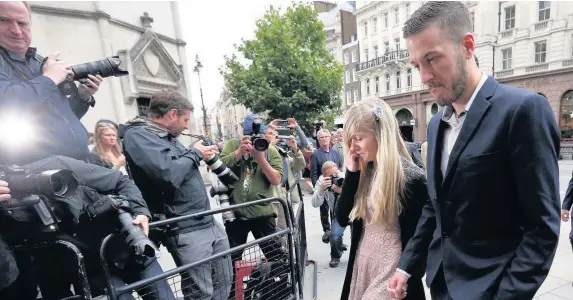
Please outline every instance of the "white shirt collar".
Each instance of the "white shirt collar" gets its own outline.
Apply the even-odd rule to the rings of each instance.
[[[485,83],[488,77],[485,73],[482,73],[480,80],[477,86],[465,107],[464,108],[464,112],[461,113],[460,116],[465,113],[469,112],[469,110],[475,99],[475,98],[482,87]],[[446,122],[452,117],[455,111],[453,107],[454,106],[449,105],[445,107],[445,108],[442,115],[442,120]]]

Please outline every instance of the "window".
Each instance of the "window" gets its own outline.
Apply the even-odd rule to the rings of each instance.
[[[350,71],[345,71],[345,81],[347,84],[350,83]]]
[[[538,4],[538,20],[539,22],[547,20],[550,18],[550,1],[539,1]]]
[[[345,52],[347,53],[344,53],[344,62],[345,64],[349,64],[349,53]]]
[[[353,82],[356,82],[357,81],[356,70],[357,69],[352,69],[352,78]]]
[[[375,93],[378,94],[379,92],[379,77],[377,77],[379,76],[375,77]]]
[[[470,12],[470,16],[472,27],[472,32],[475,32],[475,12]]]
[[[406,16],[408,19],[410,16],[410,5],[411,4],[407,3],[405,4]]]
[[[540,41],[535,43],[535,63],[542,63],[546,62],[546,41],[544,40],[545,41]]]
[[[507,30],[515,28],[515,5],[507,7],[504,9],[505,13],[505,30]]]
[[[395,44],[395,50],[398,51],[400,50],[400,38],[395,38],[394,42]]]
[[[368,23],[365,21],[363,24],[363,27],[365,38],[368,34]]]
[[[389,25],[388,18],[388,13],[384,13],[383,15],[384,23],[384,28],[388,28],[388,23]]]
[[[398,72],[396,74],[396,89],[399,89],[397,90],[401,89],[401,74],[402,73]]]
[[[352,61],[353,63],[357,61],[357,52],[356,50],[352,50],[351,57],[352,55]]]
[[[384,42],[385,53],[383,54],[387,54],[391,51],[390,50],[389,42]]]
[[[366,95],[370,95],[370,79],[366,79]]]
[[[373,33],[376,33],[377,31],[377,19],[375,16],[372,20],[372,23]]]
[[[352,96],[350,91],[347,91],[346,94],[346,105],[348,105],[352,103],[352,99],[351,96]]]
[[[378,56],[378,46],[374,46],[373,48],[374,52],[373,58],[377,58]]]
[[[502,52],[502,68],[503,70],[507,70],[512,68],[512,48],[507,48],[509,49],[503,49]]]
[[[390,89],[390,74],[386,74],[386,91],[390,91],[391,87]]]
[[[355,90],[353,91],[354,101],[352,102],[355,102],[359,100],[360,100],[359,97],[359,90]]]
[[[407,69],[407,87],[410,88],[412,87],[412,71],[411,69]]]
[[[369,59],[369,54],[368,56],[369,52],[368,54],[369,50],[368,49],[364,49],[365,59],[364,61],[368,61]]]
[[[140,116],[147,117],[150,103],[150,98],[140,97],[139,96],[136,100],[137,106],[138,116]]]
[[[394,15],[395,23],[393,24],[399,24],[399,10],[397,6],[395,9],[394,7]]]

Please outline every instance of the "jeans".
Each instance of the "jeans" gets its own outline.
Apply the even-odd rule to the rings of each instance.
[[[155,258],[153,261],[145,263],[144,265],[135,263],[127,264],[123,269],[119,269],[110,264],[110,272],[112,273],[111,282],[115,288],[138,281],[142,279],[150,278],[162,274],[163,271],[159,263]],[[166,280],[162,280],[137,290],[137,292],[142,299],[149,300],[174,300],[176,299]],[[133,298],[131,293],[126,293],[118,296],[118,300],[131,300]]]
[[[330,239],[331,253],[330,252],[331,259],[340,259],[342,255],[343,251],[342,249],[343,247],[343,236],[345,229],[345,227],[341,227],[336,219],[337,218],[332,218]]]
[[[324,201],[322,205],[320,207],[320,217],[323,230],[325,233],[330,230],[329,215],[330,217],[329,206],[327,202],[328,201]]]
[[[229,257],[225,257],[203,264],[202,264],[188,270],[181,274],[181,288],[185,300],[222,299],[227,299],[232,282],[232,267]],[[202,260],[229,249],[229,242],[225,233],[220,224],[215,221],[213,226],[207,228],[170,236],[166,240],[166,246],[168,250],[172,255],[176,265],[181,266]]]

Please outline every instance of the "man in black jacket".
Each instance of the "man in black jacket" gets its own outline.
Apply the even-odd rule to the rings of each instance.
[[[133,223],[140,226],[147,235],[149,229],[148,224],[150,214],[140,192],[133,182],[119,171],[93,165],[72,158],[60,156],[54,156],[23,166],[33,172],[61,169],[70,169],[78,181],[77,196],[67,199],[50,199],[50,204],[60,220],[59,225],[60,231],[49,236],[53,238],[70,240],[78,245],[84,256],[92,289],[92,293],[102,292],[97,285],[101,280],[95,280],[101,271],[98,256],[101,239],[114,230],[100,232],[90,224],[84,222],[85,207],[99,199],[99,195],[124,195],[129,203],[131,214],[135,217]],[[70,260],[69,253],[61,252],[59,248],[45,248],[27,253],[16,253],[20,275],[15,283],[0,292],[0,299],[6,300],[11,299],[27,300],[36,298],[36,280],[40,283],[43,299],[59,299],[72,296],[69,285],[76,277],[77,268],[74,262]],[[160,274],[162,270],[155,258],[140,263],[128,258],[123,269],[111,264],[113,281],[119,284],[150,277]],[[35,237],[44,240],[49,237],[19,230],[18,225],[27,226],[34,221],[21,222],[24,218],[13,219],[3,214],[0,230],[8,241],[21,241],[23,236]],[[148,299],[153,299],[154,295],[167,295],[168,299],[173,299],[170,289],[165,281],[159,281],[152,286],[157,290]],[[122,246],[116,244],[113,251],[122,250]],[[34,269],[30,263],[30,257],[34,257]],[[15,209],[8,215],[17,215]],[[80,229],[85,227],[89,232]],[[103,223],[109,222],[103,219]]]

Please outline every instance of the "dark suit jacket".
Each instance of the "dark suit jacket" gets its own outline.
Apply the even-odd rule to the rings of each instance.
[[[402,207],[403,207],[398,219],[400,230],[401,241],[403,249],[408,243],[414,234],[425,203],[428,197],[426,183],[426,179],[423,170],[410,163],[404,169],[407,178],[405,190],[401,199]],[[335,215],[337,220],[342,227],[349,226],[349,216],[354,204],[354,198],[357,191],[360,178],[360,172],[354,172],[346,171],[341,193],[336,202]],[[359,219],[352,222],[351,244],[348,265],[341,295],[341,300],[348,299],[356,254],[361,240],[364,226],[363,220]],[[413,267],[410,271],[411,277],[408,283],[406,300],[425,300],[425,294],[422,282],[425,270],[425,265],[423,261],[422,263]]]
[[[564,210],[571,211],[571,210],[573,206],[573,177],[572,177],[568,185],[568,186],[562,205],[562,210]],[[570,221],[571,224],[570,239],[573,245],[573,221]]]
[[[551,107],[545,98],[526,90],[503,85],[489,77],[476,96],[450,156],[445,179],[440,167],[444,130],[449,125],[441,120],[443,111],[433,116],[428,128],[428,186],[430,201],[426,204],[415,235],[404,251],[399,267],[408,272],[423,262],[424,255],[427,250],[427,283],[429,287],[442,266],[447,287],[453,299],[531,299],[545,279],[552,263],[558,240],[560,221],[558,167],[559,133]]]

